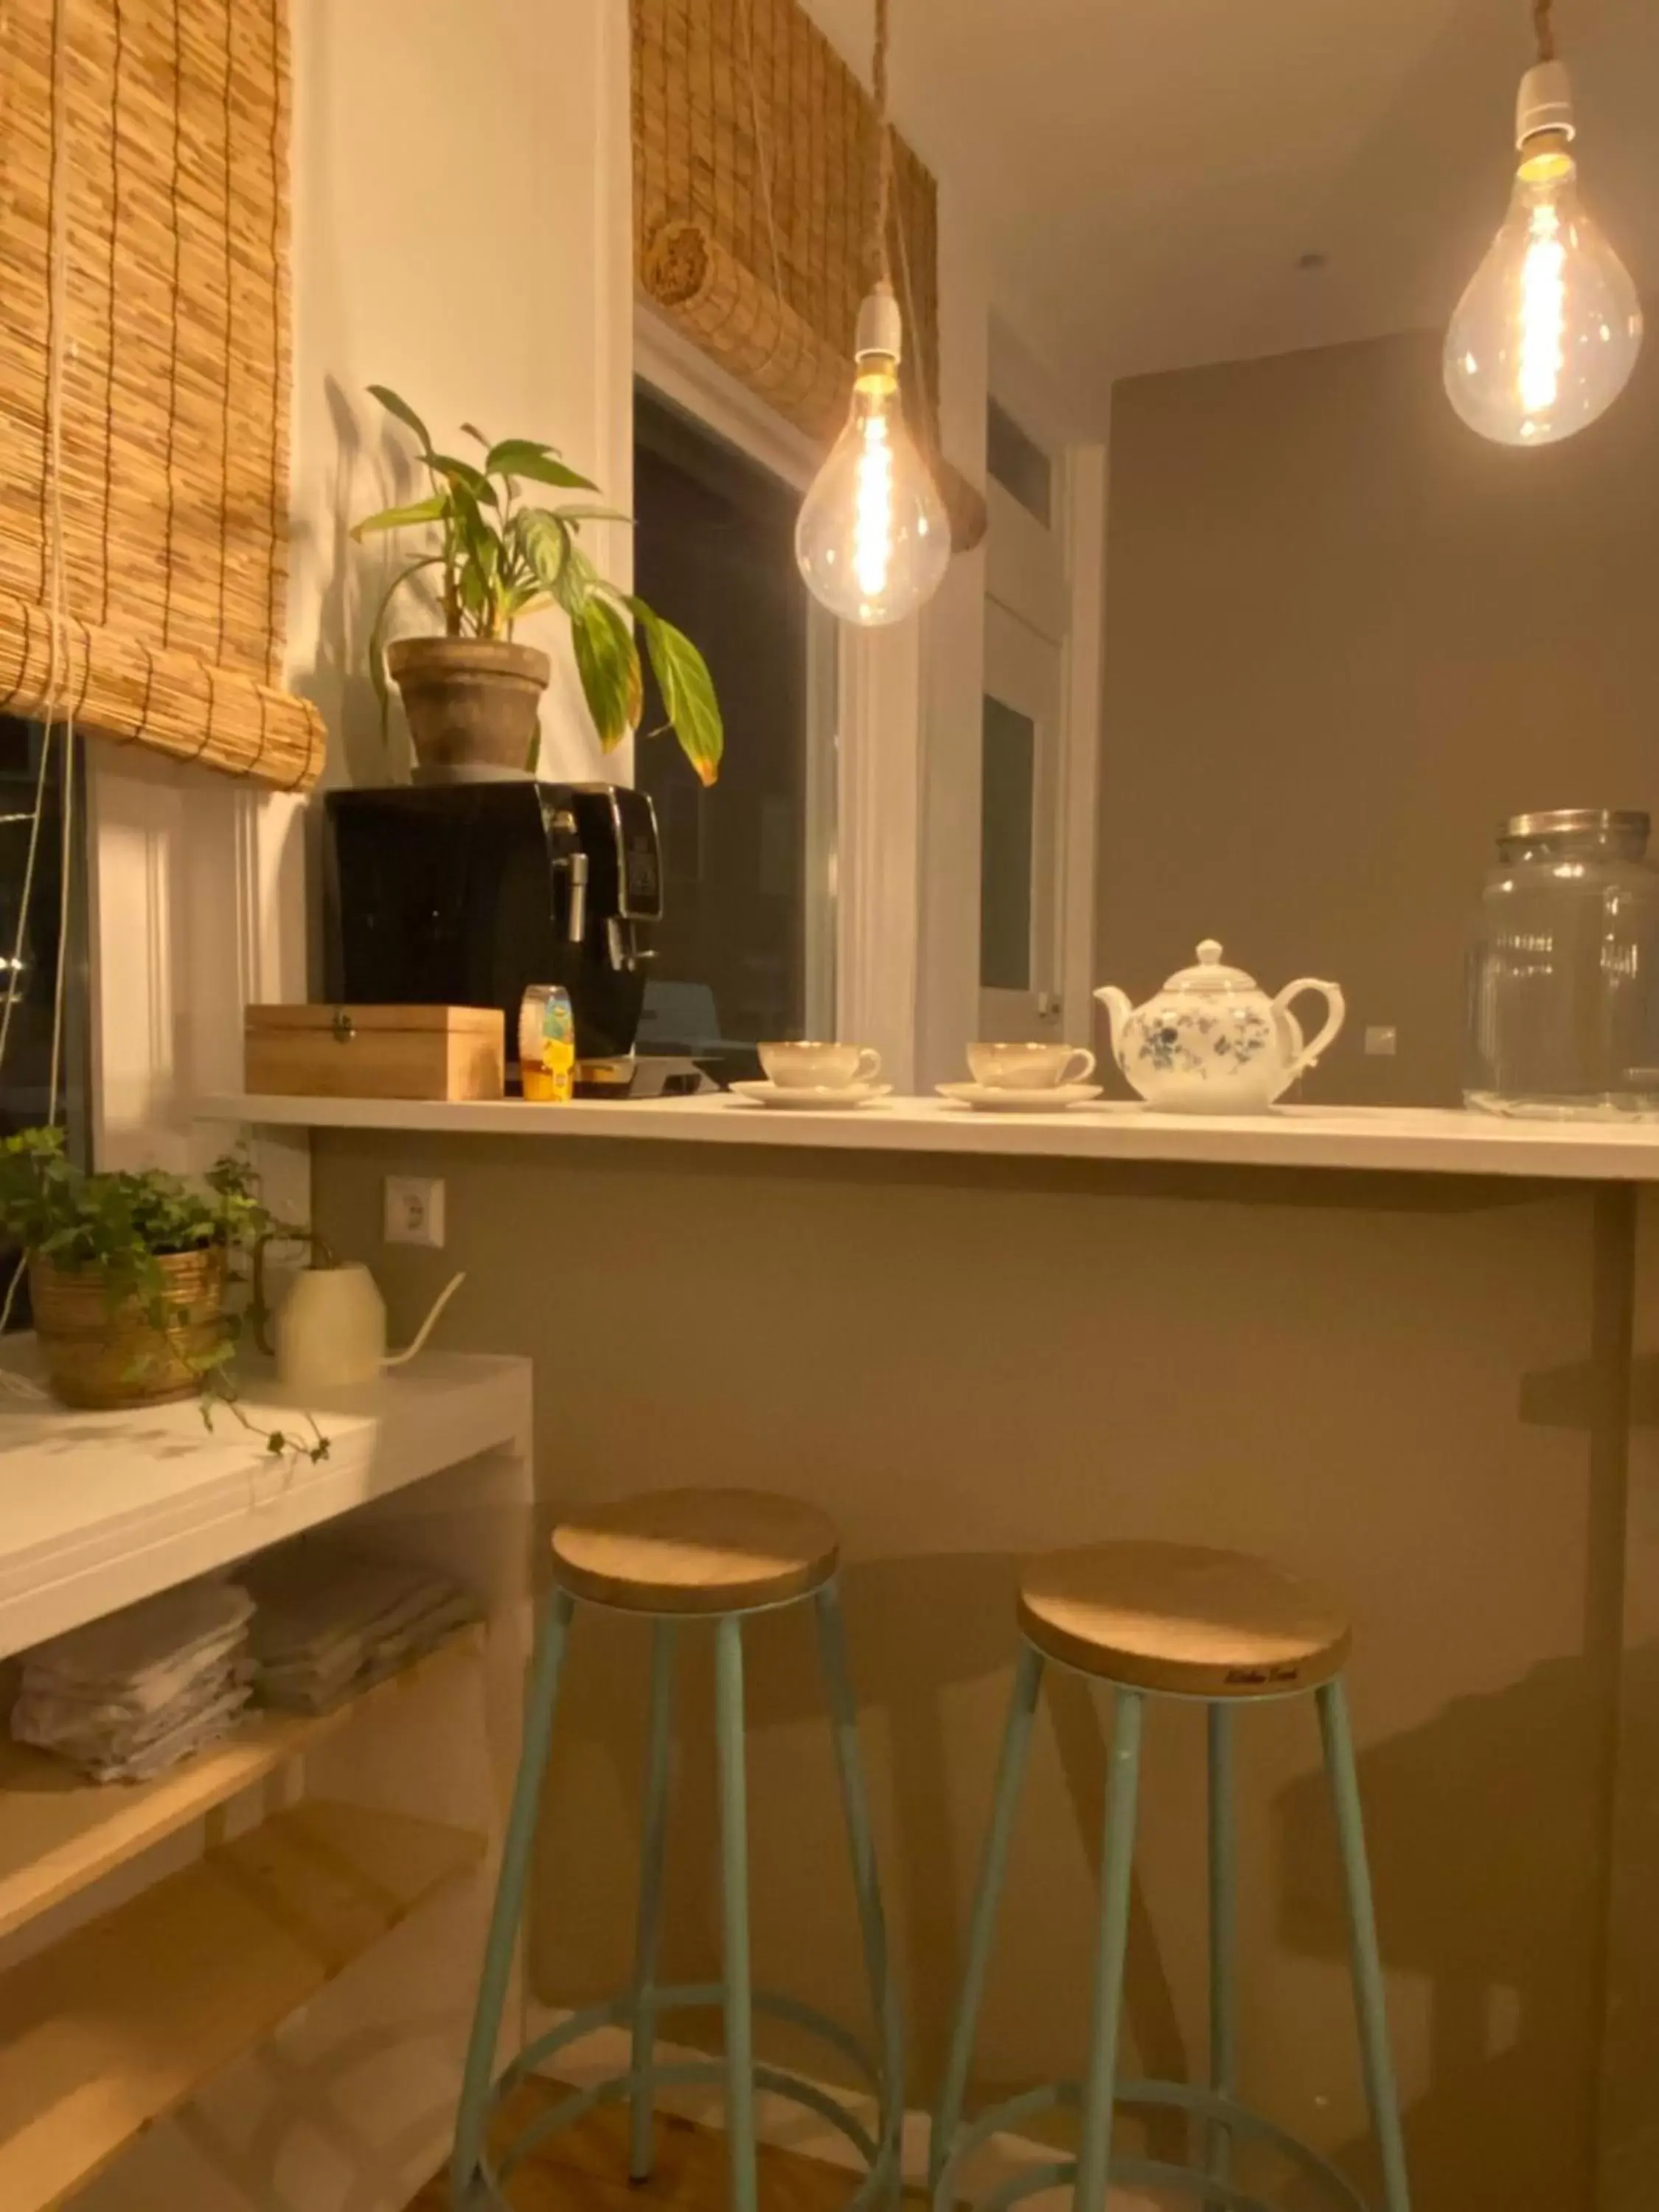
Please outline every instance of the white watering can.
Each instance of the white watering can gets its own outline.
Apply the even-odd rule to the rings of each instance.
[[[401,1353],[388,1353],[386,1304],[370,1270],[362,1263],[339,1263],[323,1239],[311,1235],[312,1263],[298,1274],[274,1316],[274,1343],[266,1326],[270,1314],[264,1296],[264,1247],[268,1239],[261,1239],[255,1250],[252,1317],[256,1340],[261,1351],[275,1354],[279,1384],[302,1395],[362,1384],[413,1358],[423,1347],[444,1309],[465,1279],[458,1273],[435,1301],[410,1344]]]

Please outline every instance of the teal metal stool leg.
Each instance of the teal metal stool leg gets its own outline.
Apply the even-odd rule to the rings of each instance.
[[[629,2178],[636,2184],[649,2179],[653,2163],[652,2069],[655,2035],[655,1994],[669,1790],[674,1623],[664,1619],[654,1626],[634,1978]]]
[[[1043,1669],[1042,1657],[1030,1644],[1021,1643],[995,1783],[991,1819],[976,1885],[962,1987],[957,2006],[950,2051],[930,2137],[929,2188],[937,2198],[960,2123],[997,1912],[1005,1877],[1014,1816],[1028,1758]]]
[[[848,1663],[845,1630],[836,1584],[831,1581],[817,1593],[815,1605],[821,1660],[859,1911],[872,2012],[877,2025],[881,2057],[879,2142],[882,2154],[892,2160],[894,2198],[900,2188],[899,2154],[904,2109],[902,2026],[891,1966],[858,1737],[857,1711]]]
[[[1236,2012],[1234,1983],[1236,1949],[1236,1844],[1234,1805],[1232,1714],[1226,1705],[1212,1702],[1208,1710],[1209,1965],[1210,2090],[1231,2100],[1236,2090]],[[1212,2121],[1206,2130],[1206,2168],[1210,2176],[1225,2186],[1231,2172],[1231,2130],[1221,2121]],[[1218,2196],[1205,2200],[1212,2206],[1221,2205],[1224,2200]]]
[[[1346,1895],[1353,1985],[1365,2090],[1382,2170],[1384,2212],[1409,2212],[1409,2194],[1404,2146],[1386,2021],[1384,1991],[1353,1748],[1344,1686],[1340,1677],[1318,1689],[1317,1701],[1325,1759],[1338,1828]]]
[[[1087,2077],[1084,2086],[1082,2135],[1073,2193],[1074,2212],[1105,2212],[1116,2086],[1116,2063],[1128,1925],[1145,1698],[1140,1692],[1119,1687],[1115,1694],[1101,1879],[1099,1932],[1095,1971],[1091,2044]]]
[[[716,1717],[720,1816],[724,1966],[723,1986],[731,2212],[757,2212],[751,1996],[748,1907],[744,1674],[740,1617],[728,1614],[718,1620],[716,1655]]]
[[[504,1839],[501,1867],[465,2069],[451,2171],[453,2202],[464,2210],[474,2199],[486,2142],[494,2063],[523,1907],[526,1883],[547,1766],[560,1674],[574,1611],[574,1598],[562,1588],[555,1589],[549,1602],[526,1709],[520,1759]]]

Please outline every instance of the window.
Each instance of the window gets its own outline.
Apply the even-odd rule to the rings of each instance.
[[[1000,484],[1046,529],[1052,522],[1052,465],[1049,457],[994,398],[988,403],[987,430],[987,465],[991,478]]]
[[[42,730],[27,723],[0,717],[0,1137],[47,1121],[50,1113],[54,1012],[64,913],[63,746],[56,744],[41,781]],[[88,1003],[85,974],[84,841],[77,832],[72,838],[58,1114],[67,1127],[71,1151],[84,1158],[88,1143]],[[0,1247],[0,1306],[15,1267],[15,1256]],[[13,1326],[27,1326],[27,1297],[20,1291],[11,1315]],[[36,854],[27,915],[22,903],[31,841]],[[77,775],[74,823],[85,823],[81,783]],[[33,830],[37,795],[41,806],[38,836]]]
[[[1033,720],[989,694],[983,700],[981,817],[981,988],[1025,993],[1031,984],[1033,842],[1036,731]]]
[[[828,1030],[832,1018],[833,623],[812,607],[794,566],[793,531],[799,497],[791,488],[643,388],[635,399],[635,584],[647,601],[693,638],[708,659],[726,719],[727,749],[718,785],[705,791],[672,742],[643,734],[636,745],[635,781],[654,799],[663,844],[665,907],[640,1039],[642,1051],[718,1050]],[[642,732],[661,724],[661,704],[648,688]]]

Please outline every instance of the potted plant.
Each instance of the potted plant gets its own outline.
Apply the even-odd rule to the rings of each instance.
[[[73,1407],[105,1408],[155,1403],[210,1389],[228,1402],[230,1394],[220,1379],[234,1348],[238,1323],[224,1307],[228,1256],[277,1227],[258,1195],[251,1165],[239,1156],[222,1158],[198,1184],[161,1171],[88,1173],[65,1158],[62,1131],[36,1127],[0,1141],[0,1237],[21,1246],[27,1261],[36,1331],[53,1395]]]
[[[579,542],[586,521],[629,519],[595,505],[526,503],[525,485],[592,492],[597,487],[563,463],[551,446],[520,437],[492,443],[471,424],[462,428],[483,450],[478,463],[436,451],[422,420],[395,392],[373,385],[372,396],[416,437],[432,489],[425,498],[376,513],[356,524],[353,537],[413,529],[432,532],[434,543],[392,578],[369,638],[371,669],[385,714],[387,675],[399,686],[421,769],[439,777],[471,771],[533,773],[538,758],[539,699],[552,673],[547,653],[513,640],[519,618],[553,607],[568,617],[578,675],[602,748],[611,751],[639,724],[644,690],[635,626],[642,635],[670,727],[703,784],[715,781],[723,748],[722,720],[708,667],[692,641],[643,602],[604,579]],[[402,589],[434,570],[444,634],[383,640],[388,613]]]

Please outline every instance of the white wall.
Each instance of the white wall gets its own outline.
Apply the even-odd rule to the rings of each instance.
[[[364,649],[392,549],[353,547],[349,524],[399,494],[408,442],[365,392],[369,382],[386,383],[407,398],[440,441],[465,451],[459,422],[474,420],[489,434],[544,436],[624,508],[631,489],[631,240],[627,0],[295,0],[293,555],[289,600],[290,681],[320,705],[331,731],[331,781],[380,781],[386,773]],[[542,714],[548,772],[592,776],[606,771],[583,708],[562,620],[525,623],[520,635],[554,652],[556,672]],[[590,529],[594,555],[625,583],[632,555],[625,526]]]

